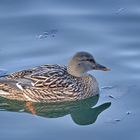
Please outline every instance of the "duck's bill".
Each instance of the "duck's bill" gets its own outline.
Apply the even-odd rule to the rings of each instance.
[[[95,70],[110,71],[111,69],[99,64],[96,64]]]

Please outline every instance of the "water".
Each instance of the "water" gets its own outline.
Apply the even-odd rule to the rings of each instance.
[[[46,115],[45,117],[37,116],[27,112],[22,104],[17,108],[19,104],[13,107],[9,102],[2,100],[0,115],[0,139],[4,140],[15,139],[15,140],[22,139],[35,139],[33,140],[42,139],[78,139],[82,140],[87,139],[94,139],[98,140],[102,139],[115,140],[119,139],[138,140],[140,137],[139,130],[140,132],[139,118],[140,112],[139,108],[140,104],[139,100],[140,96],[139,93],[140,89],[139,85],[140,75],[140,39],[140,2],[137,0],[108,0],[104,1],[90,0],[85,1],[75,0],[68,1],[50,0],[47,1],[43,0],[38,1],[28,0],[20,1],[16,0],[12,1],[8,0],[0,0],[0,66],[1,72],[7,71],[11,72],[43,64],[66,64],[71,56],[78,51],[87,51],[93,54],[98,62],[113,69],[109,72],[91,72],[98,80],[101,90],[99,101],[93,109],[108,102],[111,102],[111,106],[108,105],[104,111],[97,115],[97,120],[90,122],[95,116],[93,112],[88,116],[89,111],[82,111],[79,109],[76,113],[76,115],[83,116],[79,113],[84,113],[87,119],[90,123],[86,125],[80,125],[76,120],[72,119],[71,112],[61,112],[60,116],[55,117]],[[48,109],[52,109],[50,105]]]

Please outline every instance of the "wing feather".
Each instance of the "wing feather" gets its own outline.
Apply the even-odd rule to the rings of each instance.
[[[12,79],[16,79],[16,81],[18,81],[21,87],[22,86],[24,88],[28,87],[37,88],[35,87],[40,88],[48,88],[46,87],[52,88],[61,87],[64,85],[62,84],[61,84],[64,79],[67,72],[67,70],[66,66],[62,65],[43,65],[41,66],[40,66],[30,69],[17,72],[13,73],[12,74],[7,76],[7,78]],[[27,81],[30,83],[26,84],[26,82]]]

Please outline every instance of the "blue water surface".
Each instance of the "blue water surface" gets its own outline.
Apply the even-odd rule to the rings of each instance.
[[[107,102],[111,102],[111,106],[102,112],[94,123],[92,122],[87,125],[80,125],[74,122],[70,114],[63,115],[59,117],[52,118],[43,117],[24,112],[24,110],[13,110],[7,111],[2,108],[0,112],[0,139],[3,140],[33,140],[43,139],[54,140],[86,140],[103,140],[120,140],[124,139],[131,140],[140,140],[140,118],[139,120],[140,112],[140,92],[139,94],[140,89],[139,85],[140,81],[140,1],[136,0],[70,0],[26,0],[22,1],[16,0],[0,0],[0,72],[4,73],[5,70],[8,73],[44,64],[64,64],[66,65],[73,54],[78,51],[86,51],[92,53],[98,62],[111,68],[111,72],[105,72],[95,71],[91,72],[97,79],[99,83],[101,91],[99,100],[96,106],[100,105]]]

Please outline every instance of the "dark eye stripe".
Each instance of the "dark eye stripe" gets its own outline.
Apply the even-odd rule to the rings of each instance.
[[[87,59],[87,61],[92,62],[96,63],[95,62],[94,59]]]
[[[87,61],[93,62],[93,59],[87,59]]]
[[[85,59],[81,61],[85,61],[94,62],[95,63],[94,59]]]

